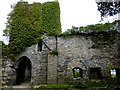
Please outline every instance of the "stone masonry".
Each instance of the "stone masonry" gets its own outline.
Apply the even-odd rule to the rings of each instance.
[[[64,37],[62,36],[57,38],[53,36],[43,36],[42,41],[42,48],[41,52],[39,49],[39,45],[37,44],[33,45],[30,47],[26,48],[25,52],[21,53],[18,58],[18,62],[19,60],[19,58],[25,56],[29,58],[31,62],[32,66],[31,67],[31,78],[30,83],[33,84],[55,84],[76,82],[76,81],[80,82],[86,80],[88,80],[90,76],[90,72],[91,68],[100,68],[101,75],[103,79],[111,78],[110,77],[110,75],[109,70],[113,68],[120,68],[120,36],[119,38],[116,34],[115,39],[112,40],[106,39],[107,40],[99,39],[95,36],[89,35],[72,35],[70,36]],[[80,67],[78,68],[82,69],[82,76],[84,77],[75,78],[73,74],[73,68],[75,68],[76,67]],[[59,54],[50,53],[55,50],[57,49],[58,53]]]

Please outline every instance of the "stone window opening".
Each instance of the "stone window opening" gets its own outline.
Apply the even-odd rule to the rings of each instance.
[[[114,78],[112,79],[116,78],[120,78],[120,69],[118,68],[112,68],[110,71],[110,74],[111,78]]]
[[[99,67],[95,67],[93,68],[89,68],[89,79],[102,79],[102,77],[101,68]]]
[[[43,48],[42,49],[43,43],[41,39],[38,44],[38,51],[40,51],[41,52]]]
[[[75,67],[74,69],[73,67],[73,72],[74,78],[78,78],[81,77],[82,79],[83,75],[83,70],[81,68],[77,67]]]

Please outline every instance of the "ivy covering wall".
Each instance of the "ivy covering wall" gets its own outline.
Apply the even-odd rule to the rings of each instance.
[[[120,20],[117,20],[111,23],[99,24],[92,25],[88,25],[83,27],[78,27],[72,26],[72,28],[71,29],[67,29],[62,35],[64,36],[73,35],[85,34],[89,34],[94,33],[95,34],[103,32],[107,32],[109,34],[113,32],[115,32],[120,33],[119,24],[120,26]]]
[[[8,36],[10,41],[8,46],[4,46],[3,49],[3,53],[13,59],[15,59],[15,57],[23,51],[24,51],[26,47],[31,46],[33,44],[38,43],[41,38],[41,36],[45,33],[47,33],[49,35],[55,35],[55,36],[61,33],[60,15],[60,10],[59,3],[57,2],[47,2],[43,4],[39,3],[28,4],[28,2],[18,2],[14,7],[12,12],[9,14],[8,21],[6,27],[6,29],[4,31],[4,35]]]
[[[60,16],[60,12],[59,3],[57,2],[46,2],[48,3],[44,3],[42,6],[42,21],[43,19],[42,25],[42,29],[49,35],[56,35],[54,36],[61,34],[61,29]]]

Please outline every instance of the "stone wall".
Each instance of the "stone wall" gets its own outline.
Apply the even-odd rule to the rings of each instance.
[[[47,49],[44,45],[44,47],[42,51],[38,51],[38,44],[34,44],[36,45],[33,45],[27,48],[26,49],[24,52],[19,55],[16,61],[13,61],[7,58],[2,58],[0,64],[1,62],[2,69],[1,67],[2,71],[1,73],[2,77],[1,75],[2,79],[2,85],[11,85],[16,84],[16,80],[17,72],[16,68],[18,68],[18,65],[21,57],[26,57],[30,59],[32,66],[31,74],[31,78],[30,83],[33,84],[47,84],[47,61],[48,63],[47,59],[48,59]],[[12,65],[13,65],[15,66],[11,68]],[[27,73],[26,71],[25,73]]]
[[[72,36],[62,37],[58,37],[57,41],[58,53],[59,53],[57,57],[57,54],[56,56],[58,59],[55,58],[55,56],[49,56],[48,59],[49,60],[48,63],[49,67],[48,65],[50,71],[48,71],[50,75],[51,74],[52,75],[51,78],[49,77],[48,78],[48,82],[51,79],[52,82],[62,83],[75,81],[75,78],[74,78],[72,69],[75,67],[79,67],[83,70],[83,74],[84,74],[82,79],[88,79],[89,77],[89,68],[94,68],[98,67],[101,68],[101,72],[104,78],[106,78],[110,77],[110,73],[107,71],[113,68],[120,68],[120,59],[119,54],[120,38],[116,36],[114,40],[112,41],[109,40],[109,38],[105,40],[97,39],[98,40],[97,42],[95,36],[92,36],[74,35]],[[51,49],[55,49],[56,46],[55,45],[56,42],[54,41],[56,40],[55,37],[47,37],[47,39],[43,39],[44,41]],[[56,67],[56,65],[54,65],[54,63],[57,64],[57,73],[55,68],[54,70],[53,67]],[[54,76],[54,78],[56,78],[55,76],[57,76],[57,80],[52,78],[52,76]],[[53,62],[55,61],[53,60],[59,60],[57,61]],[[54,72],[54,73],[50,73],[50,72]],[[57,75],[55,75],[56,72]]]
[[[47,78],[47,84],[56,84],[57,82],[57,71],[58,57],[55,55],[48,55],[48,66],[47,73],[48,71],[47,75],[48,73]]]
[[[118,47],[120,44],[119,39],[120,41],[120,38],[117,38],[117,36],[113,42],[110,42],[109,38],[105,41],[99,40],[99,46],[97,42],[96,44],[93,38],[92,37],[94,36],[86,36],[78,35],[76,36],[69,36],[65,38],[63,37],[58,38],[58,48],[59,52],[58,59],[58,69],[60,69],[58,73],[58,77],[61,76],[58,79],[58,82],[65,82],[66,79],[69,78],[68,82],[73,80],[73,74],[72,69],[75,67],[79,67],[83,69],[85,71],[90,68],[93,67],[100,67],[103,73],[105,70],[107,71],[112,68],[120,68],[120,60],[118,52]],[[64,77],[63,81],[61,81],[61,77]],[[87,74],[87,71],[86,74],[83,78],[86,78]]]
[[[2,71],[2,75],[1,73],[2,77],[1,75],[2,79],[2,85],[11,85],[15,84],[16,80],[16,70],[10,67],[13,63],[14,62],[10,60],[12,59],[5,58],[2,58],[1,64],[2,62],[2,69],[1,67]]]
[[[27,56],[30,60],[32,64],[32,73],[31,80],[31,84],[47,84],[47,71],[46,73],[47,69],[47,58],[48,60],[47,50],[45,46],[42,51],[38,51],[38,44],[34,44],[36,45],[32,45],[31,47],[26,48],[25,53],[24,51],[21,55],[20,53],[20,57],[25,56]]]
[[[30,60],[32,65],[31,80],[31,84],[51,84],[64,83],[79,82],[84,81],[89,79],[90,69],[91,68],[100,68],[101,70],[102,75],[104,79],[110,77],[110,73],[107,71],[113,68],[120,68],[120,43],[120,37],[119,37],[116,35],[114,39],[110,39],[109,37],[104,40],[105,39],[100,39],[96,37],[98,36],[86,35],[71,35],[73,36],[61,37],[57,37],[57,38],[53,36],[44,36],[42,40],[43,40],[44,43],[42,45],[42,51],[39,51],[38,48],[38,44],[33,45],[27,48],[26,49],[23,53],[20,54],[17,60],[19,61],[20,58],[24,56],[28,57]],[[11,60],[7,59],[3,59],[2,63],[3,67],[2,66],[3,72],[3,84],[5,84],[4,81],[11,81],[9,79],[10,77],[15,78],[15,70],[11,68],[10,69],[10,64],[12,64]],[[73,68],[76,68],[74,67],[78,67],[82,69],[83,71],[83,77],[77,78],[74,77],[73,72]],[[58,49],[58,55],[51,53],[51,52],[56,49]],[[8,74],[8,72],[12,72],[12,75]],[[12,79],[14,83],[15,80],[16,79]],[[9,82],[7,82],[8,85]]]

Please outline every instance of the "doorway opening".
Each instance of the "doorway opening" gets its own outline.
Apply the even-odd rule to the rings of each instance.
[[[102,79],[101,68],[99,67],[95,67],[93,68],[89,68],[89,79]]]
[[[29,58],[25,56],[24,56],[20,58],[17,65],[18,65],[17,68],[17,72],[16,81],[16,85],[20,85],[22,83],[26,82],[30,82],[31,80],[31,66],[32,68],[31,62]]]

